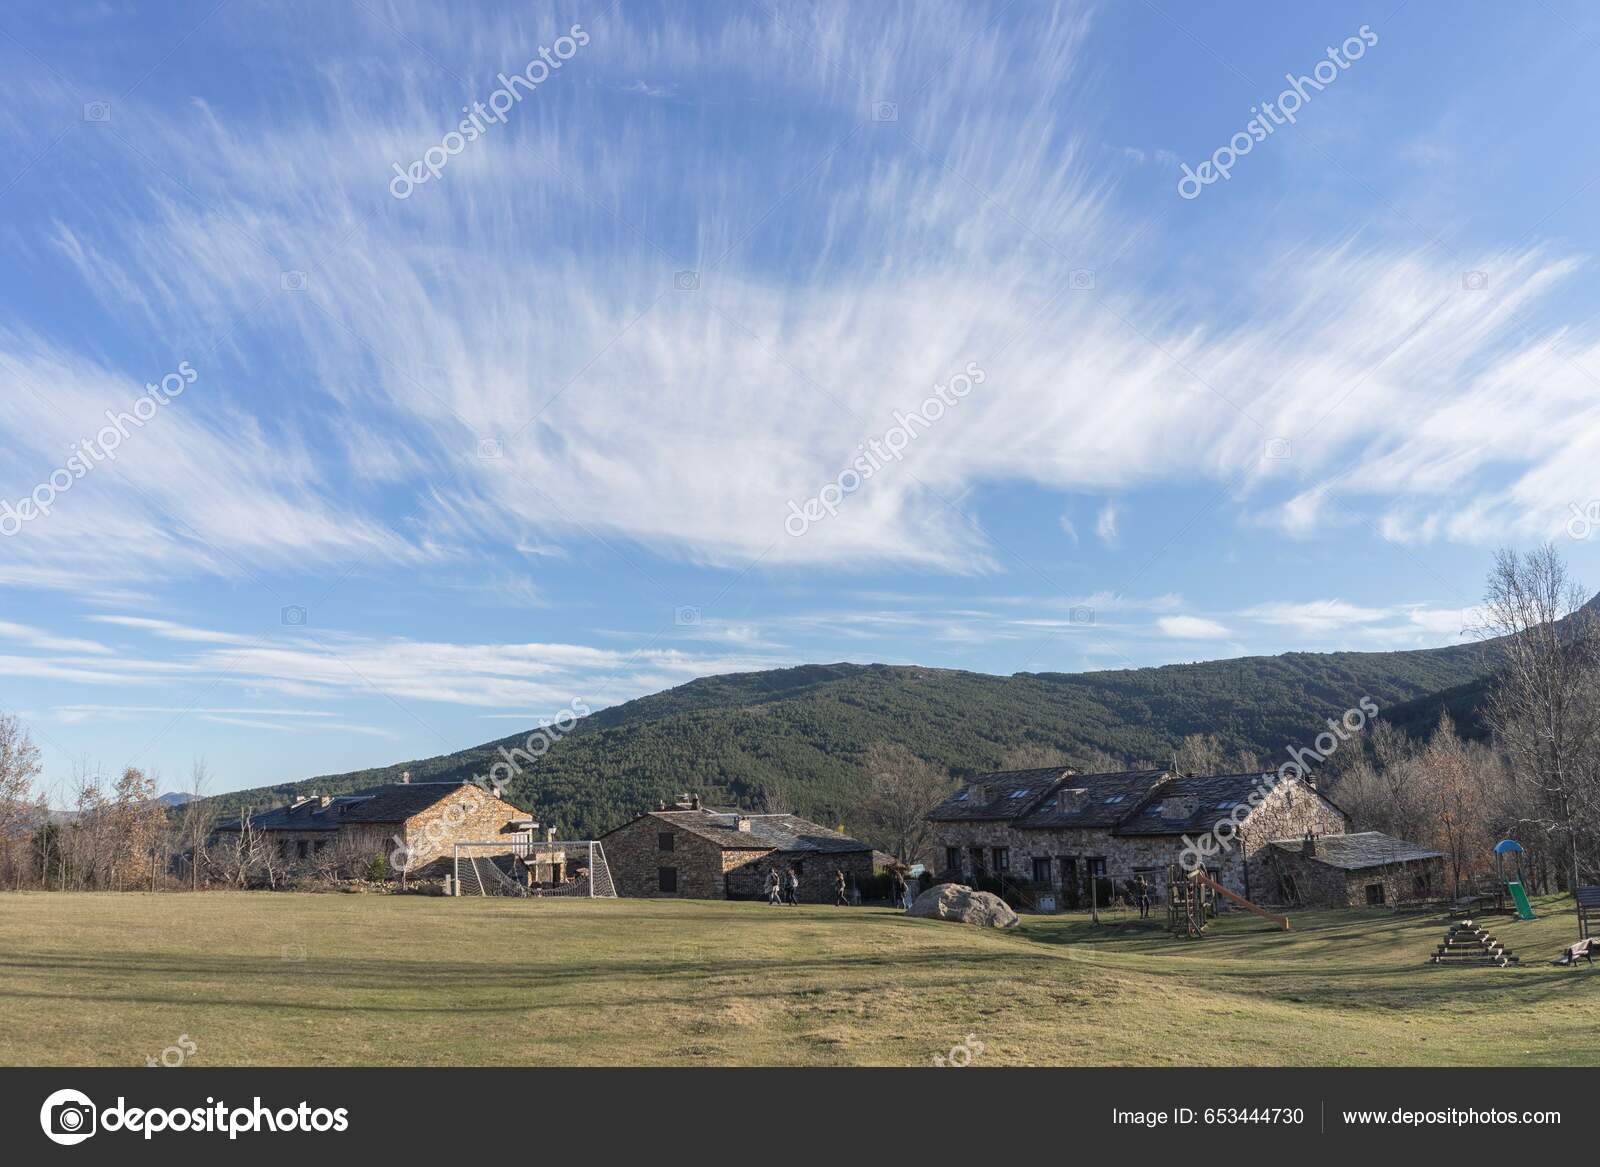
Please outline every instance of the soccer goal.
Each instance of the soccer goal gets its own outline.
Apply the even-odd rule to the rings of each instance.
[[[533,897],[568,896],[595,898],[617,898],[617,893],[602,846],[598,841],[537,841],[521,839],[515,840],[459,842],[454,847],[454,894],[474,896],[504,895]]]

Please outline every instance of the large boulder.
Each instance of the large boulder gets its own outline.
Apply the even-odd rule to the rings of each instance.
[[[917,897],[908,914],[915,917],[952,921],[997,928],[1009,928],[1017,925],[1019,917],[999,896],[958,884],[942,884],[930,888]]]

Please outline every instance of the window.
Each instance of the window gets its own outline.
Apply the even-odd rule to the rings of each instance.
[[[1107,805],[1118,804],[1125,800],[1126,795],[1122,794],[1115,794],[1105,799],[1104,802]]]
[[[1381,883],[1367,885],[1365,890],[1367,906],[1382,906],[1385,902],[1385,886]]]
[[[280,857],[286,860],[290,857],[290,844],[289,840],[280,840],[278,848]]]
[[[667,852],[674,850],[675,833],[671,832],[660,832],[658,835],[658,851]]]
[[[1089,876],[1102,877],[1106,875],[1106,859],[1103,857],[1089,857],[1087,860],[1087,868]]]
[[[792,870],[796,878],[803,878],[804,872],[804,863],[796,861],[792,865]]]
[[[950,872],[955,873],[959,873],[961,869],[961,860],[960,849],[957,847],[946,847],[946,869]]]
[[[1052,869],[1052,860],[1048,857],[1034,857],[1032,861],[1032,878],[1034,883],[1047,885],[1051,883]]]
[[[999,872],[1009,870],[1009,849],[1004,847],[995,847],[992,851],[993,864],[995,871]]]
[[[660,867],[658,871],[658,890],[663,893],[676,893],[678,888],[677,871],[676,867]]]
[[[1161,814],[1164,810],[1163,804],[1158,803],[1147,808],[1147,813],[1154,814]]]
[[[309,845],[307,840],[300,840],[297,844],[297,857],[303,859],[307,857],[309,852]]]
[[[1418,875],[1414,877],[1414,894],[1419,899],[1424,899],[1429,898],[1430,888],[1429,881],[1426,875]]]
[[[970,789],[964,789],[953,796],[952,801],[957,802],[965,802],[969,797],[970,793]]]
[[[1019,799],[1024,797],[1030,792],[1025,788],[1012,791],[1008,796],[1009,799]]]
[[[985,871],[985,857],[984,850],[981,846],[969,847],[969,855],[971,860],[972,872],[975,876]]]
[[[1240,804],[1235,801],[1230,800],[1217,803],[1214,809],[1220,812],[1230,811]]]
[[[326,845],[327,840],[323,839],[317,839],[313,845],[313,853],[321,852]]]

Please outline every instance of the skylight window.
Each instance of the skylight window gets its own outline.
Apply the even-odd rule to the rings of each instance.
[[[1018,799],[1024,797],[1028,794],[1028,790],[1025,788],[1022,789],[1014,790],[1007,796],[1011,799]]]
[[[1122,794],[1115,794],[1105,799],[1104,801],[1107,805],[1120,803],[1125,800],[1126,795]]]
[[[959,802],[968,800],[970,791],[965,788],[953,797],[953,801]]]
[[[1230,811],[1239,804],[1236,801],[1228,800],[1217,803],[1214,810],[1221,811]]]

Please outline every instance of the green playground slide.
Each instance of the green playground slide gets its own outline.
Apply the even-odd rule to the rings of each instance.
[[[1519,918],[1526,920],[1531,920],[1536,918],[1520,880],[1510,880],[1507,885],[1515,904]]]

